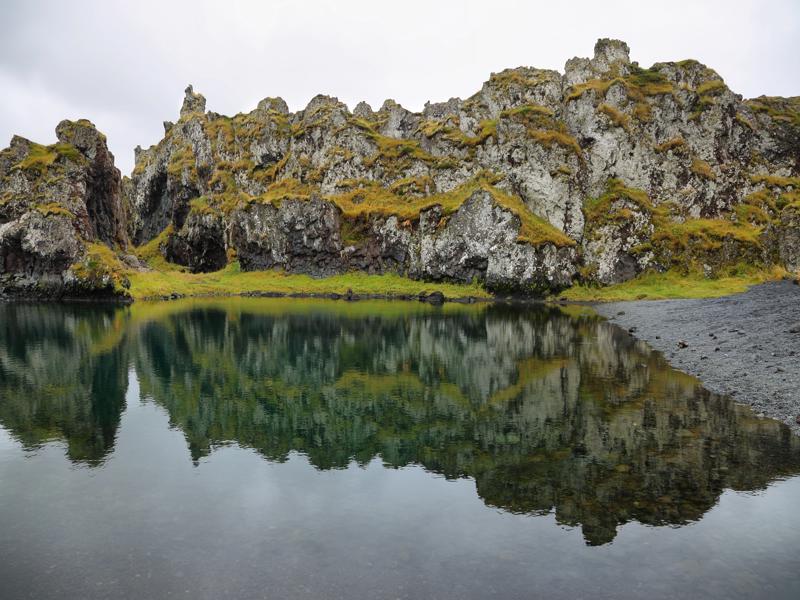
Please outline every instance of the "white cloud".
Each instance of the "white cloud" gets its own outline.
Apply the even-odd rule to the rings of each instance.
[[[237,2],[143,0],[135,3],[89,0],[68,2],[4,1],[0,41],[0,146],[15,133],[44,142],[52,140],[54,127],[63,118],[87,117],[105,132],[123,173],[132,170],[133,146],[154,144],[163,134],[162,121],[176,119],[184,86],[190,82],[207,97],[209,109],[228,114],[249,110],[264,96],[281,95],[295,111],[318,92],[337,96],[351,107],[362,98],[378,107],[387,96],[414,110],[426,102],[473,94],[492,71],[523,65],[562,70],[564,62],[573,55],[590,56],[597,37],[615,37],[628,41],[633,59],[647,67],[655,61],[695,58],[717,70],[734,90],[745,95],[800,95],[800,5],[796,0],[687,2],[578,1],[562,2],[404,0],[401,4],[372,0]]]

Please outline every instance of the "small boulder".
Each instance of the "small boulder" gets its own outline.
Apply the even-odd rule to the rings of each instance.
[[[445,299],[443,293],[439,291],[435,291],[425,297],[427,302],[433,305],[440,305],[444,303]]]

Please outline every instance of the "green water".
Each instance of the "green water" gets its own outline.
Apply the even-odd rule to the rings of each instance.
[[[430,305],[410,303],[237,299],[135,304],[131,307],[0,305],[0,598],[642,598],[800,598],[800,440],[781,425],[709,392],[621,330],[584,312],[541,307]]]

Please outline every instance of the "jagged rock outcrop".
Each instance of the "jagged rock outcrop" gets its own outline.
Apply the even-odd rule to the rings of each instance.
[[[56,127],[58,142],[50,146],[43,146],[17,136],[13,138],[10,147],[0,153],[0,297],[95,297],[124,295],[125,280],[111,247],[124,252],[128,243],[120,186],[120,174],[107,147],[105,137],[89,121],[65,121]]]
[[[648,270],[696,270],[712,278],[741,263],[798,267],[800,160],[800,97],[742,99],[711,69],[693,60],[655,64],[646,70],[630,60],[625,42],[598,40],[593,57],[568,60],[564,73],[525,67],[494,73],[473,97],[429,104],[415,113],[388,99],[377,111],[362,101],[351,111],[335,98],[319,95],[294,114],[281,98],[264,98],[252,112],[229,117],[206,111],[205,98],[188,86],[178,121],[164,123],[164,140],[146,150],[137,147],[132,176],[119,182],[101,135],[86,125],[59,125],[59,143],[43,154],[57,158],[29,158],[31,143],[16,137],[0,159],[0,222],[5,223],[3,276],[25,272],[29,283],[60,272],[78,258],[73,248],[92,241],[123,249],[126,236],[137,246],[150,242],[170,262],[196,272],[217,270],[237,259],[244,270],[275,269],[321,276],[355,270],[436,280],[481,281],[494,290],[535,292],[559,290],[577,280],[606,284],[622,282]],[[18,220],[41,202],[35,198],[43,184],[48,198],[73,198],[62,225],[45,224],[34,215]],[[58,236],[58,243],[44,245],[54,256],[39,256],[26,232],[46,237]],[[75,236],[59,230],[72,224]]]
[[[322,276],[355,268],[375,272],[394,271],[425,279],[482,280],[495,289],[553,289],[569,285],[577,276],[603,284],[625,281],[647,269],[702,268],[710,277],[741,261],[797,267],[792,258],[800,163],[798,99],[767,98],[745,101],[728,89],[717,73],[695,61],[659,63],[646,70],[630,60],[627,44],[614,40],[598,40],[593,59],[570,59],[563,73],[522,67],[494,74],[473,97],[427,105],[417,114],[388,99],[378,111],[361,102],[352,112],[334,97],[316,96],[304,110],[292,114],[281,99],[265,98],[253,112],[230,117],[204,112],[205,100],[189,87],[179,120],[159,144],[139,153],[130,184],[133,213],[129,234],[138,244],[153,239],[171,225],[161,244],[167,257],[198,271],[218,267],[217,263],[198,264],[169,251],[173,238],[188,238],[200,222],[189,217],[198,212],[215,215],[214,235],[206,239],[217,248],[222,237],[228,256],[238,256],[244,269],[276,268]],[[538,232],[526,239],[526,223]]]

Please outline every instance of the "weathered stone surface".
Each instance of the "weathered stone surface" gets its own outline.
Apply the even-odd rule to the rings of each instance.
[[[121,181],[101,135],[87,121],[61,123],[58,128],[59,144],[45,148],[16,136],[0,155],[0,223],[16,222],[34,208],[44,215],[69,214],[77,239],[123,249],[129,238],[137,247],[158,237],[164,258],[197,272],[219,269],[235,256],[244,269],[278,269],[320,276],[352,270],[374,273],[394,272],[430,280],[481,281],[493,289],[537,293],[569,286],[576,280],[601,284],[621,283],[647,270],[702,269],[710,278],[741,262],[798,269],[797,208],[800,202],[800,98],[762,97],[746,101],[729,89],[715,71],[693,60],[658,63],[646,70],[630,60],[629,46],[619,40],[599,39],[592,57],[569,59],[563,72],[524,67],[494,73],[472,97],[428,104],[417,114],[387,99],[377,111],[362,101],[352,111],[335,97],[318,95],[302,110],[291,112],[282,98],[263,98],[252,112],[229,117],[206,111],[205,98],[188,86],[177,122],[165,122],[164,140],[147,149],[135,148],[136,166],[130,177]],[[5,255],[15,264],[27,263],[12,244],[11,228]]]
[[[316,199],[307,201],[297,200],[286,200],[277,207],[266,204],[253,204],[233,214],[231,220],[231,243],[244,270],[253,270],[277,268],[317,276],[328,275],[342,271],[341,251],[342,246],[339,236],[339,213],[333,204]]]
[[[335,98],[317,95],[305,109],[292,114],[281,99],[266,98],[252,113],[231,118],[204,112],[204,99],[189,88],[180,119],[157,146],[137,153],[137,165],[131,180],[131,235],[138,244],[154,238],[170,223],[179,237],[193,197],[203,197],[217,210],[224,224],[226,245],[236,251],[244,268],[281,268],[316,274],[355,269],[371,272],[398,271],[415,277],[468,281],[475,278],[495,286],[521,290],[570,284],[575,276],[605,284],[624,281],[646,270],[703,264],[711,274],[736,261],[769,262],[772,253],[792,269],[792,226],[782,226],[779,198],[798,187],[798,103],[793,99],[762,98],[746,102],[729,90],[714,71],[697,62],[659,63],[647,70],[630,61],[628,46],[619,40],[598,40],[593,58],[568,60],[564,74],[527,67],[494,73],[473,98],[428,104],[416,114],[389,99],[376,111],[362,102],[351,112]],[[440,204],[434,196],[409,220],[404,204],[427,195],[455,192],[489,172],[496,188],[519,198],[526,209],[575,241],[574,249],[551,243],[552,235],[532,244],[518,243],[519,217],[498,205],[473,197],[460,208]],[[607,193],[613,182],[646,198],[636,204],[620,199],[607,207],[616,218],[594,215],[589,223],[586,203]],[[759,231],[772,228],[779,253],[758,245]],[[264,207],[292,200],[293,213],[308,212],[304,217],[281,220],[288,209]],[[323,218],[319,207],[326,206],[339,216]],[[393,200],[379,203],[381,188]],[[317,261],[307,252],[322,252]]]
[[[781,215],[780,231],[779,236],[779,252],[781,261],[786,265],[787,269],[793,271],[800,272],[800,206],[795,205],[784,208]]]
[[[43,146],[18,137],[13,138],[9,148],[0,153],[0,297],[106,296],[121,293],[122,278],[112,277],[109,265],[98,264],[99,253],[89,251],[92,244],[101,244],[123,250],[127,247],[126,217],[121,198],[120,174],[107,147],[105,138],[89,121],[64,121],[56,127],[58,144]]]

